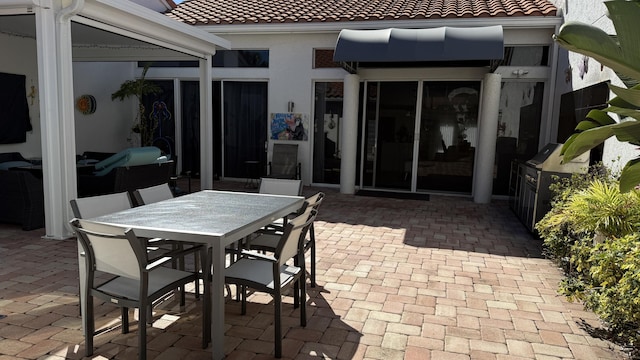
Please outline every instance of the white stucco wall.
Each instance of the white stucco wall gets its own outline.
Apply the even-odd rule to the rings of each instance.
[[[84,94],[93,95],[97,101],[97,109],[95,113],[90,115],[85,115],[75,109],[77,153],[81,154],[84,150],[114,152],[130,146],[127,141],[130,126],[125,121],[133,121],[131,117],[135,110],[135,104],[130,100],[123,102],[111,100],[111,93],[117,90],[122,82],[134,78],[134,64],[114,62],[110,63],[74,63],[74,98]],[[42,156],[38,92],[37,61],[35,40],[23,37],[0,34],[0,72],[26,75],[26,87],[28,96],[34,86],[35,98],[27,97],[33,131],[27,132],[27,142],[16,144],[0,144],[0,152],[19,152],[27,158],[38,158]]]
[[[290,100],[295,104],[295,112],[309,115],[310,122],[309,137],[309,141],[299,141],[299,158],[302,163],[302,178],[304,183],[309,184],[312,178],[312,170],[313,128],[314,124],[313,113],[313,84],[314,80],[321,80],[326,81],[333,80],[342,81],[347,72],[341,68],[329,69],[313,69],[314,48],[334,48],[338,33],[333,34],[297,35],[264,35],[257,41],[256,36],[224,36],[233,44],[234,48],[247,49],[255,48],[257,44],[262,44],[270,50],[270,56],[268,74],[269,78],[268,113],[281,112],[287,112],[287,105]],[[236,69],[228,72],[230,77],[244,76],[242,69]],[[269,155],[273,144],[276,140],[269,140]],[[214,71],[214,77],[225,73],[216,74]]]
[[[325,81],[342,81],[347,72],[341,68],[319,69],[313,69],[313,62],[314,48],[327,49],[334,49],[338,33],[283,35],[273,34],[230,35],[225,33],[223,37],[232,43],[234,49],[252,49],[261,50],[266,49],[270,50],[269,61],[269,68],[213,68],[213,80],[246,81],[268,81],[268,113],[287,112],[287,105],[290,100],[295,104],[295,112],[304,113],[309,115],[311,129],[308,129],[309,141],[299,141],[299,159],[302,163],[302,179],[305,184],[310,184],[312,177],[313,121],[313,83],[318,80]],[[176,78],[184,80],[196,80],[198,69],[189,69],[151,68],[147,74],[148,79],[165,79]],[[269,140],[269,155],[273,144],[276,140]]]
[[[558,68],[558,97],[556,103],[556,117],[559,104],[559,96],[566,92],[579,89],[604,81],[610,80],[612,84],[624,87],[622,82],[612,70],[606,67],[602,67],[600,63],[591,58],[586,58],[582,55],[561,49]],[[607,10],[603,0],[556,0],[556,5],[563,8],[565,21],[577,21],[596,26],[611,34],[615,34],[615,29],[610,19],[606,16]],[[613,137],[605,142],[603,157],[603,162],[615,170],[620,170],[628,160],[635,158],[638,154],[634,147],[626,143],[621,143]],[[570,72],[570,81],[565,81],[565,75]],[[619,119],[615,114],[613,119]],[[615,95],[611,93],[610,98]],[[585,67],[585,58],[587,66]]]
[[[17,36],[13,36],[0,34],[0,72],[25,75],[26,77],[26,97],[32,90],[32,85],[34,91],[38,92],[36,44],[34,39]],[[9,152],[20,152],[25,158],[36,158],[41,157],[42,152],[41,147],[39,104],[36,92],[34,97],[28,97],[29,111],[33,130],[27,133],[27,139],[26,143],[11,144],[0,144],[0,153]]]
[[[124,81],[134,79],[135,63],[123,62],[75,62],[73,66],[74,70],[74,96],[76,100],[83,95],[94,95],[97,105],[95,113],[86,115],[75,109],[76,153],[81,154],[85,151],[116,152],[131,146],[127,140],[130,136],[130,129],[135,118],[136,106],[135,100],[130,98],[124,101],[111,100],[111,94],[117,90]]]
[[[295,103],[295,112],[309,114],[310,123],[309,140],[299,142],[299,158],[302,163],[302,177],[305,184],[311,183],[312,173],[313,127],[315,122],[312,116],[314,108],[313,87],[314,81],[342,81],[348,73],[341,68],[313,69],[314,48],[331,49],[335,47],[339,31],[310,34],[275,34],[271,33],[249,34],[218,34],[233,43],[233,49],[268,49],[270,53],[270,68],[213,68],[213,80],[246,81],[268,81],[268,113],[286,112],[288,102]],[[120,136],[122,123],[113,119],[124,116],[125,107],[114,107],[121,104],[111,102],[110,95],[124,79],[133,77],[124,74],[138,74],[140,70],[130,63],[131,71],[126,71],[123,64],[84,63],[86,64],[74,64],[75,85],[76,97],[85,93],[94,95],[98,100],[98,110],[95,114],[88,116],[76,114],[76,129],[79,134],[89,131],[97,131],[105,136],[97,142],[78,138],[78,147],[79,153],[85,150],[107,151],[110,145],[103,142],[113,137],[112,143],[120,144],[121,139],[126,139],[126,134]],[[535,44],[548,42],[552,32],[547,29],[528,31],[515,29],[505,32],[505,42],[509,44]],[[148,79],[198,80],[198,68],[151,68],[147,75]],[[413,69],[406,71],[411,78],[416,78],[416,70]],[[275,141],[269,139],[269,155],[272,146]],[[136,109],[131,107],[131,114]]]

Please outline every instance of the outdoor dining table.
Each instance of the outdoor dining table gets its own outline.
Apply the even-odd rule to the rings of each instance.
[[[203,190],[198,192],[106,215],[88,219],[94,222],[132,228],[137,236],[152,238],[162,238],[180,241],[202,243],[207,245],[213,266],[211,293],[212,297],[212,324],[211,328],[212,340],[212,356],[214,360],[224,358],[224,285],[225,247],[238,241],[276,220],[299,209],[303,205],[304,198],[299,196],[285,196],[251,193]]]

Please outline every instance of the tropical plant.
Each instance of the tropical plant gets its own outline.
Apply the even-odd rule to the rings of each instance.
[[[139,134],[141,146],[150,146],[154,138],[154,134],[158,126],[157,119],[148,119],[145,113],[145,107],[143,101],[143,97],[147,95],[153,95],[161,93],[162,89],[157,85],[150,81],[146,80],[146,74],[151,64],[147,63],[144,68],[141,77],[134,80],[128,80],[122,83],[119,89],[111,95],[112,100],[118,100],[122,101],[126,98],[134,96],[138,103],[138,111],[131,127],[131,131]]]
[[[605,173],[590,175],[581,175],[559,187],[558,197],[554,202],[553,208],[536,226],[544,240],[547,253],[563,267],[566,276],[560,281],[559,292],[572,301],[577,300],[583,302],[585,307],[598,315],[608,327],[612,339],[627,346],[635,358],[640,352],[640,191],[634,190],[624,193],[620,191],[617,182]]]
[[[628,88],[624,88],[609,84],[611,91],[617,96],[609,101],[607,109],[590,111],[585,119],[577,125],[576,132],[567,139],[562,149],[565,161],[569,161],[600,144],[614,135],[619,141],[640,146],[640,85],[635,85],[640,79],[640,34],[636,25],[640,19],[640,0],[613,0],[605,2],[617,35],[613,36],[594,26],[578,22],[566,22],[553,38],[563,47],[574,52],[589,56],[615,71]],[[640,157],[628,161],[622,170],[619,185],[621,191],[626,192],[640,184]],[[617,122],[608,113],[617,114],[622,121]]]
[[[601,162],[591,165],[586,173],[575,173],[569,178],[560,178],[554,175],[553,182],[549,188],[553,195],[551,202],[551,209],[535,226],[537,232],[544,241],[544,248],[546,256],[555,260],[562,266],[565,272],[570,274],[573,270],[569,261],[571,247],[582,237],[592,238],[593,234],[583,234],[573,226],[575,222],[570,214],[569,207],[574,195],[589,188],[594,181],[599,181],[611,184],[618,184],[615,180],[616,176]]]

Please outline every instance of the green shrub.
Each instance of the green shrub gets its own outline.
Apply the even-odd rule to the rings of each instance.
[[[555,260],[565,271],[565,278],[561,281],[559,292],[564,295],[571,301],[578,300],[583,302],[585,307],[598,315],[617,339],[632,348],[635,354],[640,354],[640,193],[637,189],[622,194],[617,183],[601,166],[584,175],[575,175],[570,179],[558,181],[554,189],[555,195],[552,210],[535,226],[544,241],[546,255]]]
[[[609,183],[615,183],[613,174],[601,162],[590,167],[587,173],[576,173],[568,178],[561,178],[555,177],[550,189],[554,195],[551,204],[551,210],[537,223],[535,228],[540,236],[544,240],[546,256],[557,261],[562,266],[565,271],[572,271],[568,266],[569,249],[573,243],[584,236],[591,237],[594,235],[589,233],[584,234],[578,231],[572,226],[573,222],[573,218],[569,214],[568,204],[573,195],[580,191],[587,189],[594,180],[598,180]]]

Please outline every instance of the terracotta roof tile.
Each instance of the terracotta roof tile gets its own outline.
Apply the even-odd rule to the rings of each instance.
[[[392,20],[408,20],[454,18],[529,16],[556,16],[557,8],[548,0],[267,0],[186,0],[173,9],[167,12],[167,16],[189,24],[232,24],[285,23],[334,22]]]

